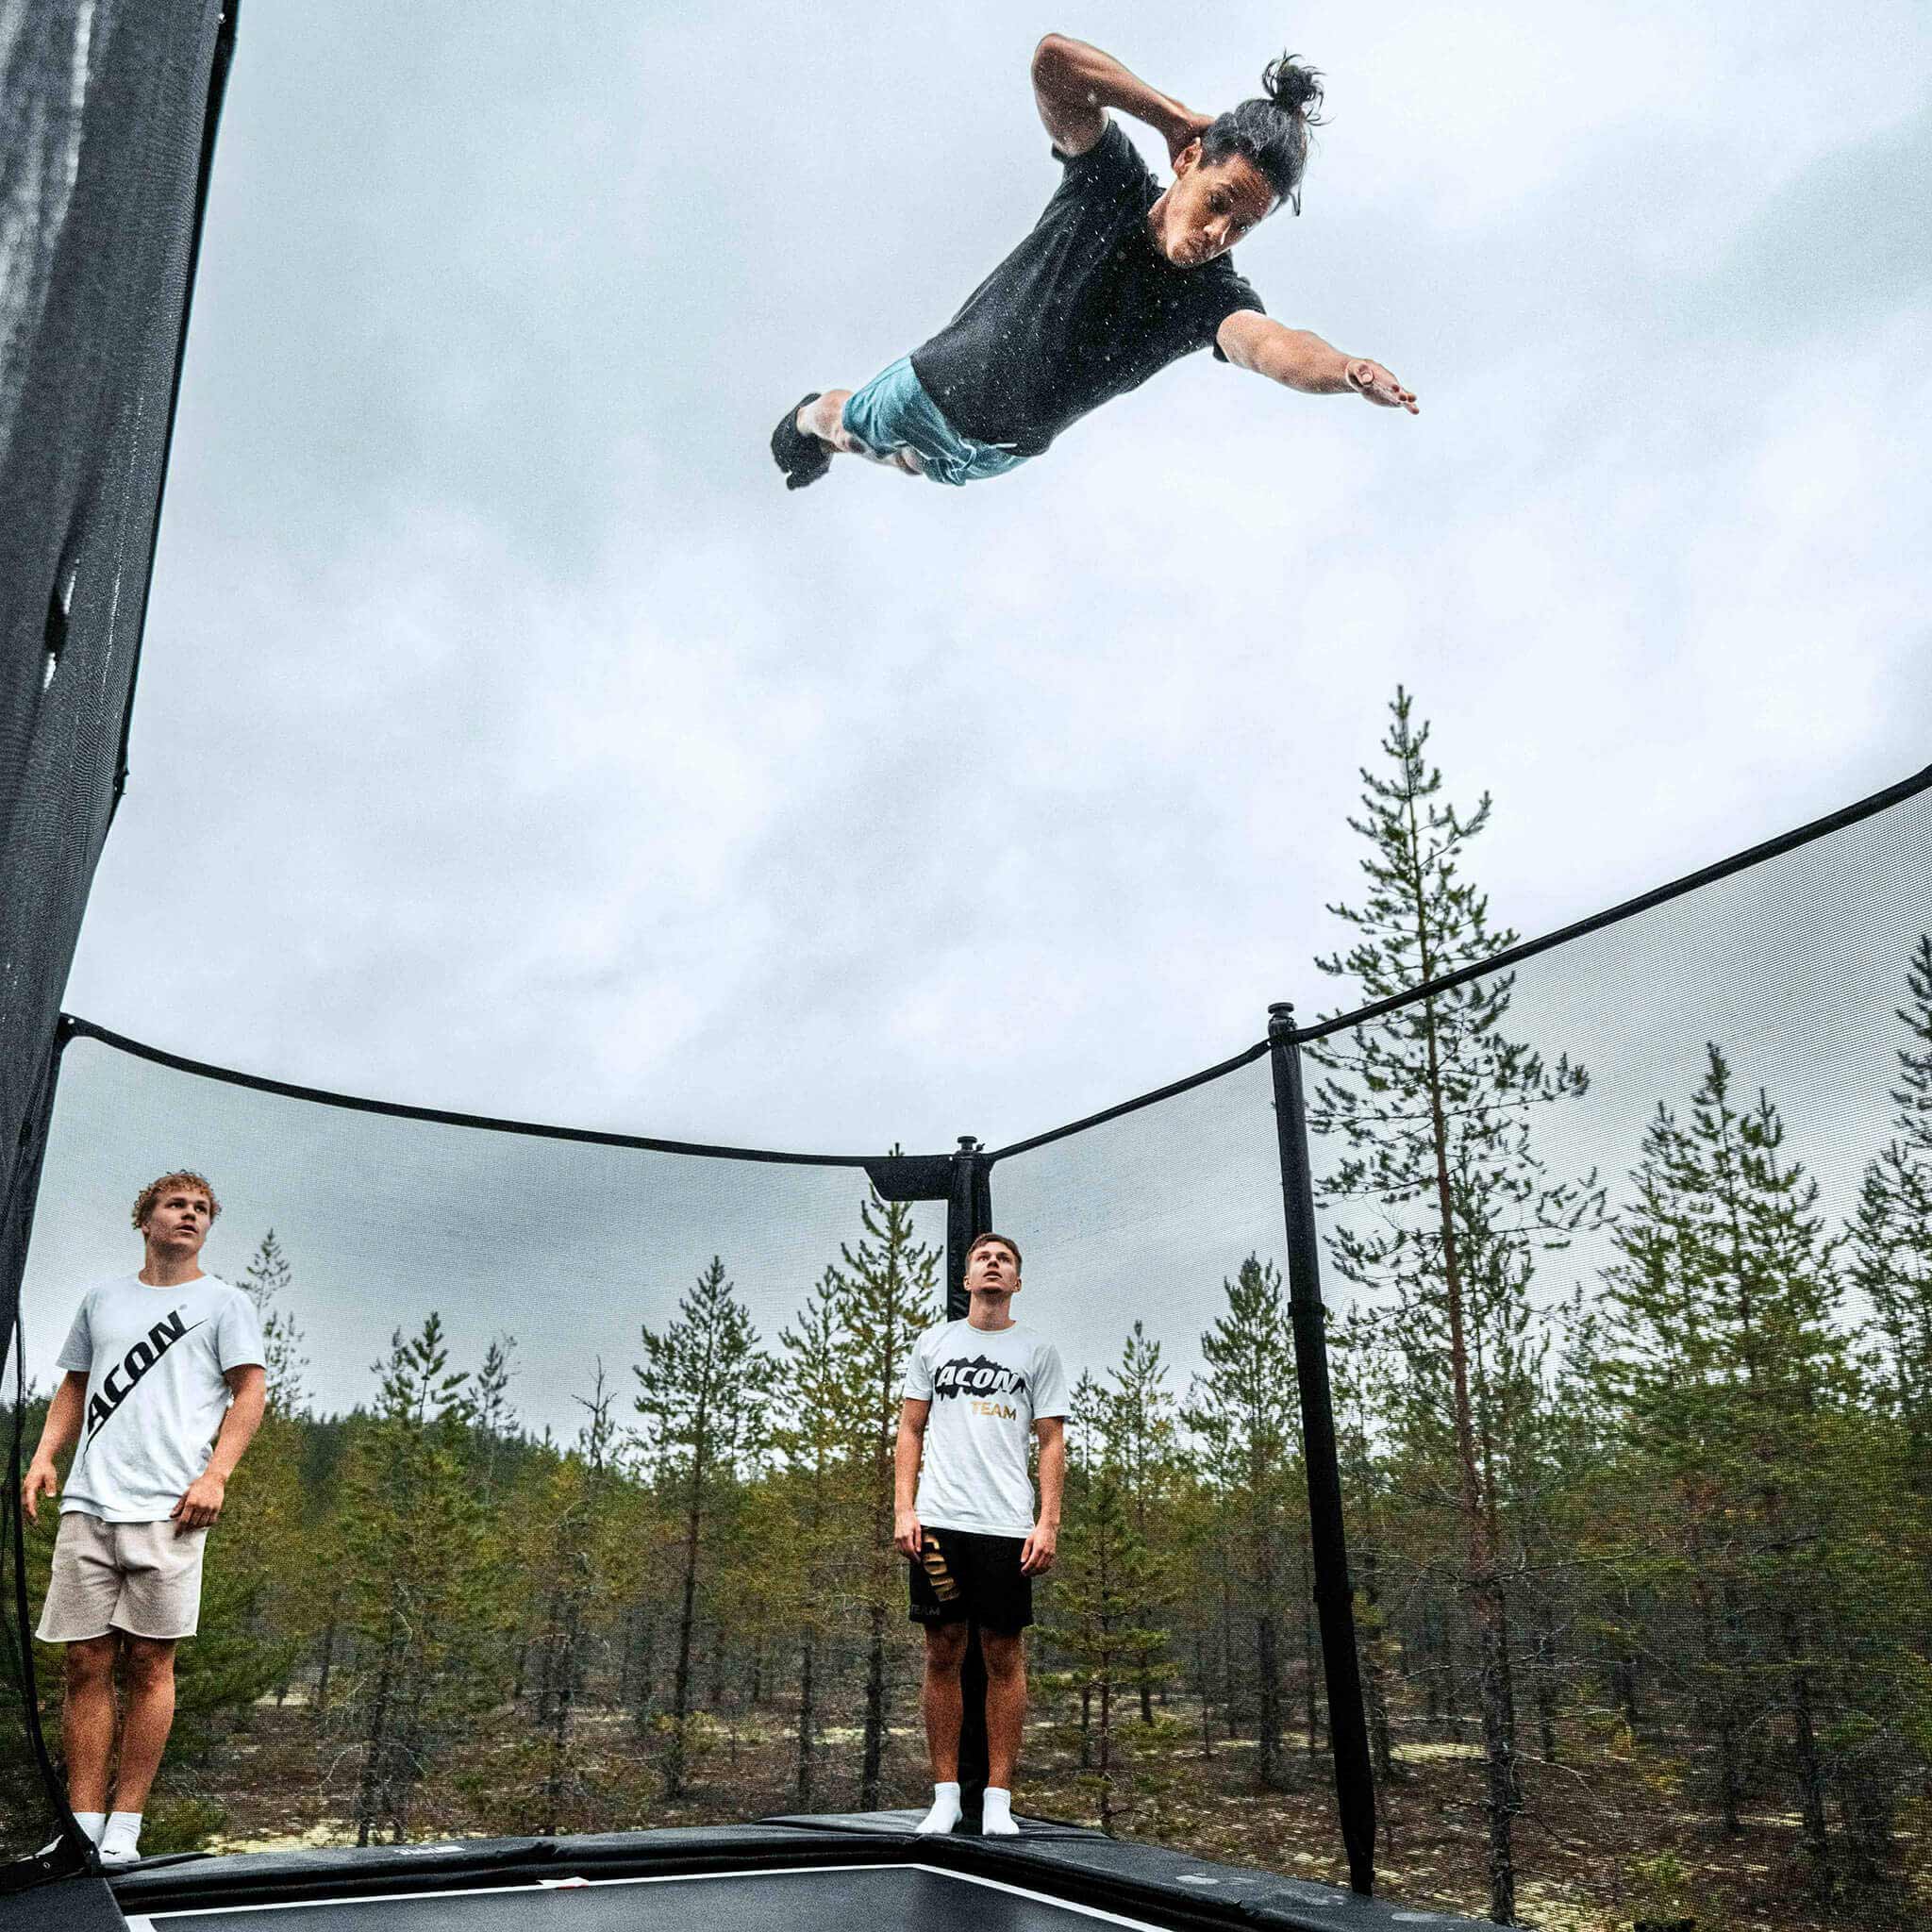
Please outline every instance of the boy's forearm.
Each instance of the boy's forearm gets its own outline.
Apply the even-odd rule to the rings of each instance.
[[[1191,125],[1191,118],[1183,104],[1133,75],[1119,59],[1090,44],[1062,35],[1047,35],[1035,58],[1035,78],[1068,104],[1116,109],[1148,125],[1167,138]]]
[[[225,1416],[206,1471],[225,1483],[232,1474],[260,1424],[265,1410],[265,1390],[257,1384],[238,1394],[230,1404]]]
[[[1039,1466],[1040,1491],[1039,1521],[1043,1526],[1057,1530],[1061,1518],[1066,1460],[1065,1443],[1062,1440],[1041,1444]]]
[[[1353,390],[1347,372],[1351,358],[1310,331],[1283,327],[1269,332],[1254,349],[1251,365],[1255,371],[1286,387],[1310,394],[1344,393]]]
[[[923,1444],[921,1436],[902,1423],[896,1438],[894,1462],[894,1511],[908,1510],[914,1507],[918,1473]]]
[[[64,1379],[52,1395],[33,1460],[56,1463],[70,1451],[77,1441],[83,1417],[84,1399],[82,1391]]]

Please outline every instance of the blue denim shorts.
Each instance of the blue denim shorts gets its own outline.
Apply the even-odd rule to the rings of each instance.
[[[896,361],[848,398],[841,415],[844,428],[880,458],[903,448],[910,450],[920,460],[924,475],[937,482],[957,486],[1004,474],[1026,459],[1010,449],[978,441],[957,431],[921,384],[908,357]]]

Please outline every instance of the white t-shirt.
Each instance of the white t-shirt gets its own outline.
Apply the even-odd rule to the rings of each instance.
[[[153,1286],[126,1273],[100,1281],[87,1291],[58,1360],[60,1370],[89,1374],[80,1439],[61,1498],[61,1511],[81,1511],[112,1523],[154,1522],[168,1518],[184,1492],[203,1473],[231,1398],[224,1372],[241,1365],[264,1363],[258,1311],[245,1292],[209,1274],[176,1286]]]
[[[1057,1348],[1035,1330],[1018,1323],[1001,1330],[979,1330],[960,1319],[923,1332],[912,1352],[902,1396],[931,1402],[915,1507],[921,1525],[1006,1537],[1026,1538],[1035,1524],[1035,1501],[1028,1468],[1028,1445],[1036,1419],[1066,1415],[1068,1404],[1064,1372]]]

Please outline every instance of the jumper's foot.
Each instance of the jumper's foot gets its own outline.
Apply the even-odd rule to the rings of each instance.
[[[775,463],[785,475],[788,491],[805,488],[821,478],[829,468],[833,451],[824,441],[798,428],[796,419],[799,411],[819,399],[820,391],[811,391],[784,415],[771,437],[771,449]]]

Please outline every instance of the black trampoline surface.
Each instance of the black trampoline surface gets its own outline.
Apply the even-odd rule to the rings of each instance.
[[[741,1932],[781,1925],[789,1932],[883,1932],[902,1926],[944,1932],[1064,1932],[1080,1924],[1151,1925],[1159,1923],[1055,1899],[1000,1880],[909,1863],[725,1874],[561,1881],[485,1890],[129,1915],[135,1932],[180,1926],[184,1932],[548,1932],[552,1925],[597,1932],[689,1928],[689,1932]]]

